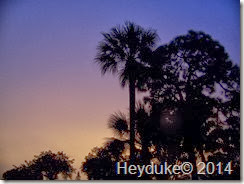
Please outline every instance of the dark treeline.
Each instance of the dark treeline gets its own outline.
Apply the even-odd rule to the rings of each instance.
[[[125,25],[112,28],[109,33],[103,33],[103,39],[98,46],[98,53],[95,60],[99,65],[103,74],[110,72],[118,76],[122,87],[128,86],[129,92],[130,111],[128,115],[120,112],[112,114],[107,125],[114,131],[114,135],[101,147],[94,148],[85,159],[80,170],[85,173],[89,179],[199,179],[240,179],[240,67],[233,63],[222,45],[208,34],[191,30],[185,35],[178,36],[169,43],[156,47],[158,36],[155,30],[145,29],[131,22],[126,22]],[[152,174],[144,176],[116,174],[116,162],[125,162],[136,165],[146,165],[151,163],[160,164],[166,162],[170,164],[178,164],[186,161],[194,165],[192,174],[184,175],[162,175]],[[225,165],[231,162],[231,167],[226,168],[233,172],[224,171],[217,173],[197,175],[197,165],[199,161],[206,162],[221,163]],[[142,102],[135,102],[136,91],[147,92]],[[2,178],[10,180],[15,173],[18,168],[5,172]],[[48,170],[44,176],[49,179],[56,179],[57,175],[65,170],[48,175]],[[34,162],[20,167],[32,167]],[[43,179],[43,175],[39,177],[30,179]],[[68,173],[72,173],[73,169],[69,164],[71,169]],[[22,178],[18,174],[18,180]]]
[[[62,152],[54,153],[50,151],[44,151],[46,152],[41,152],[39,156],[34,156],[34,159],[31,161],[25,161],[25,163],[20,165],[21,166],[14,166],[14,169],[7,171],[3,174],[3,179],[8,180],[45,180],[43,179],[53,180],[58,179],[58,174],[61,174],[64,179],[71,178],[72,174],[75,170],[72,165],[74,161],[75,160],[70,160],[68,156],[64,153]]]

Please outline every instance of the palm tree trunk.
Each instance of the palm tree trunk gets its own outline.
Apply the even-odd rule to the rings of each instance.
[[[135,162],[135,143],[134,145],[135,141],[135,82],[134,80],[130,80],[129,89],[129,95],[130,111],[130,164],[134,164]]]

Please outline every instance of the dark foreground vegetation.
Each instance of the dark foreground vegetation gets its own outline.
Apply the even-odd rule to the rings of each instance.
[[[231,61],[223,46],[206,33],[191,30],[185,35],[176,36],[170,43],[157,47],[158,36],[155,30],[145,29],[131,22],[127,22],[122,26],[113,28],[107,33],[103,33],[104,39],[99,43],[96,61],[99,65],[103,74],[110,72],[118,76],[122,87],[128,86],[129,92],[130,111],[128,115],[118,112],[112,114],[108,122],[109,127],[114,131],[114,135],[101,147],[94,148],[85,159],[80,170],[85,173],[89,179],[204,179],[240,179],[240,67]],[[32,161],[8,171],[3,174],[3,179],[56,179],[59,173],[63,174],[66,178],[70,176],[74,170],[71,161],[62,153],[54,154],[50,152],[45,152]],[[193,174],[185,175],[144,175],[139,178],[135,175],[118,175],[115,168],[116,162],[126,162],[137,165],[146,165],[151,163],[160,164],[166,162],[170,164],[181,163],[185,161],[191,162],[194,166]],[[198,161],[228,164],[226,163],[231,162],[231,174],[226,172],[198,175],[196,167]],[[136,102],[136,91],[147,92],[142,102]]]

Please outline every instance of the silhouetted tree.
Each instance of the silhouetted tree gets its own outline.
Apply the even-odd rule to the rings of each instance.
[[[211,38],[211,36],[201,32],[189,31],[187,35],[178,36],[170,44],[159,47],[154,53],[153,63],[151,69],[155,72],[150,83],[148,84],[150,91],[150,98],[147,98],[154,108],[156,118],[154,122],[164,135],[170,132],[164,131],[164,125],[168,123],[175,127],[174,134],[183,137],[178,140],[183,142],[183,151],[188,154],[188,160],[193,163],[196,163],[196,157],[195,155],[198,151],[204,160],[203,152],[213,152],[220,148],[219,146],[211,149],[207,148],[211,141],[215,142],[221,137],[210,130],[215,129],[223,129],[228,128],[228,131],[233,132],[233,126],[239,131],[240,90],[240,78],[239,67],[232,63],[224,49],[219,43]],[[238,142],[240,138],[238,134],[230,138],[237,140],[235,145],[237,155],[239,149]],[[197,179],[196,171],[196,167],[193,175],[193,179]],[[213,140],[209,139],[209,133],[215,136]],[[166,115],[162,112],[167,112]]]
[[[152,49],[156,42],[158,37],[155,31],[149,29],[147,30],[135,24],[130,22],[126,22],[124,26],[119,26],[112,28],[109,33],[102,33],[104,38],[99,44],[98,49],[98,53],[96,58],[96,62],[100,64],[102,74],[109,72],[120,75],[119,76],[122,87],[129,83],[130,107],[130,160],[132,164],[135,160],[135,130],[135,91],[136,87],[141,88],[142,86],[141,76],[146,72],[145,67],[147,66],[146,64],[149,60],[152,53]]]
[[[41,172],[34,169],[30,163],[26,161],[26,163],[25,164],[21,164],[19,167],[15,166],[14,165],[14,169],[12,169],[3,173],[3,179],[6,180],[43,180],[43,176]]]
[[[57,179],[58,175],[58,174],[62,174],[64,178],[68,178],[67,177],[71,178],[74,171],[74,169],[72,165],[74,161],[75,160],[70,160],[68,156],[62,152],[58,152],[57,154],[50,151],[44,151],[46,152],[41,152],[41,154],[37,156],[33,156],[36,157],[31,161],[29,162],[25,161],[25,164],[20,165],[19,167],[15,166],[14,165],[15,168],[5,172],[3,175],[3,179],[8,180],[41,180],[45,178],[52,180]]]
[[[111,138],[110,140],[106,142],[104,146],[100,148],[97,147],[93,148],[93,149],[85,159],[85,162],[83,162],[82,167],[82,171],[86,173],[88,177],[88,179],[94,179],[98,180],[103,179],[121,179],[123,176],[123,179],[130,178],[127,176],[116,175],[116,169],[115,167],[117,162],[122,161],[129,161],[128,157],[125,153],[127,149],[126,148],[126,141],[119,140],[117,139]]]

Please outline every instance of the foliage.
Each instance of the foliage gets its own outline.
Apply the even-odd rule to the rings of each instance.
[[[114,131],[114,137],[109,138],[101,148],[96,147],[86,156],[81,169],[90,179],[206,179],[240,179],[240,67],[233,63],[222,45],[208,34],[191,30],[185,35],[178,36],[169,43],[161,46],[153,50],[158,37],[155,30],[146,30],[132,22],[126,22],[124,26],[113,27],[109,33],[103,33],[104,39],[99,43],[96,61],[100,66],[102,73],[111,72],[118,75],[122,86],[129,85],[130,101],[130,114],[126,115],[120,112],[112,114],[108,121],[108,127]],[[74,160],[70,160],[68,156],[62,152],[54,153],[46,151],[37,156],[31,161],[27,162],[4,173],[3,178],[7,180],[11,179],[26,180],[41,180],[46,178],[50,180],[57,179],[60,173],[65,178],[71,178],[74,169],[72,165]],[[187,176],[159,175],[144,175],[140,178],[135,175],[117,175],[115,166],[117,162],[126,162],[137,165],[146,165],[151,162],[161,164],[167,161],[170,165],[186,161],[194,164],[193,174]],[[223,173],[219,174],[215,172],[211,175],[197,175],[197,163],[200,160],[204,162],[210,161],[216,164],[222,162],[225,166],[228,162],[232,163],[232,174]],[[142,103],[135,104],[135,88],[139,90],[148,92]],[[80,179],[79,171],[75,179]]]
[[[71,178],[74,171],[74,169],[72,165],[74,161],[75,160],[70,160],[68,156],[64,153],[62,152],[54,153],[50,151],[44,151],[46,152],[41,152],[41,154],[37,156],[36,157],[35,155],[33,160],[28,162],[26,161],[25,160],[25,164],[21,164],[19,167],[15,166],[14,165],[15,168],[5,172],[3,175],[3,179],[8,180],[42,180],[46,178],[50,180],[54,180],[58,178],[58,174],[62,174],[64,178],[68,178],[67,177]]]
[[[99,148],[97,147],[93,149],[85,159],[82,165],[82,171],[86,173],[89,179],[136,179],[136,176],[124,175],[117,175],[115,166],[117,162],[125,162],[125,161],[129,162],[129,156],[128,152],[130,135],[129,137],[130,128],[128,119],[126,115],[120,112],[112,114],[109,120],[108,125],[114,132],[115,137],[111,138],[107,141],[103,147]],[[136,149],[136,157],[142,157],[142,147],[144,142],[141,138],[144,131],[144,127],[141,127],[140,130],[136,128],[136,143],[137,147],[141,147]],[[144,123],[144,121],[141,121],[143,116],[148,117],[147,113],[141,104],[136,108],[136,116],[135,123],[137,128],[139,124]]]
[[[130,161],[132,164],[135,160],[135,144],[134,146],[135,138],[135,89],[143,90],[145,85],[144,77],[147,73],[148,63],[151,60],[152,50],[158,38],[156,31],[148,29],[147,30],[138,25],[131,22],[125,22],[125,25],[112,28],[109,33],[102,33],[104,38],[99,44],[97,56],[95,60],[100,66],[102,74],[110,72],[119,76],[121,86],[123,87],[129,84],[129,88],[130,114]]]
[[[121,26],[113,27],[109,33],[102,33],[104,39],[99,43],[97,56],[96,57],[96,61],[100,66],[102,74],[110,72],[119,76],[120,83],[123,87],[128,84],[132,74],[135,78],[134,79],[137,84],[138,89],[141,83],[141,77],[144,71],[146,72],[145,68],[150,59],[152,54],[152,50],[158,38],[156,31],[149,29],[147,30],[136,24],[131,22],[125,22],[125,25]]]
[[[157,121],[162,133],[167,134],[163,129],[165,128],[162,124],[170,121],[176,128],[173,136],[180,138],[178,142],[183,142],[183,152],[188,153],[188,160],[193,163],[197,162],[195,155],[198,151],[204,161],[204,152],[218,153],[216,157],[214,153],[210,158],[217,158],[226,163],[227,160],[234,162],[238,172],[240,145],[240,124],[240,74],[239,67],[232,63],[224,49],[218,42],[214,40],[208,35],[202,32],[189,31],[187,35],[179,36],[174,39],[171,43],[158,48],[155,52],[153,61],[155,62],[152,66],[151,71],[157,71],[148,85],[150,92],[150,97],[146,99],[153,105],[157,105],[157,110],[161,119]],[[225,153],[228,159],[221,160],[220,154],[220,150]],[[162,115],[165,111],[172,114],[171,117],[168,115]],[[231,174],[230,178],[236,178]],[[236,151],[233,155],[233,149]],[[218,141],[221,140],[221,145]]]
[[[143,88],[149,92],[149,96],[145,97],[144,101],[147,105],[142,105],[137,108],[135,115],[135,148],[136,164],[146,164],[153,160],[162,163],[166,161],[171,164],[186,161],[195,164],[193,174],[188,176],[194,179],[240,179],[240,71],[239,66],[233,63],[230,59],[223,46],[217,41],[213,40],[211,36],[202,32],[191,31],[186,35],[178,36],[169,43],[159,47],[153,52],[147,55],[147,61],[143,70],[143,76],[139,71],[137,80],[143,84]],[[126,116],[120,113],[111,116],[109,123],[109,127],[114,129],[115,135],[114,141],[119,141],[119,144],[114,143],[116,148],[109,151],[107,146],[92,151],[83,164],[83,171],[87,174],[89,179],[106,179],[115,177],[114,170],[114,165],[116,161],[128,161],[126,155],[126,151],[131,129]],[[231,160],[234,172],[230,175],[223,173],[219,175],[218,174],[198,176],[196,168],[197,159],[204,161],[212,161],[215,163],[221,162],[225,164]],[[149,177],[145,176],[144,179],[187,179],[184,177],[154,175]],[[97,176],[98,168],[106,170],[106,173]],[[103,67],[116,72],[118,68],[110,69],[107,65]],[[104,168],[103,163],[109,164]],[[95,167],[93,160],[97,161]]]

